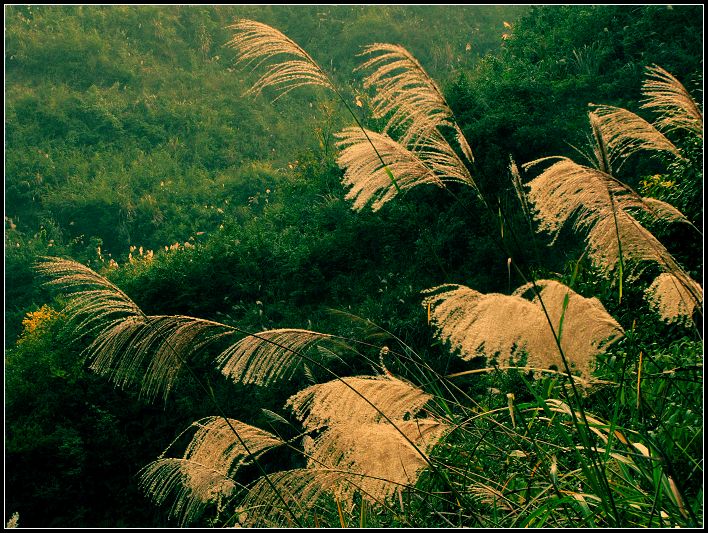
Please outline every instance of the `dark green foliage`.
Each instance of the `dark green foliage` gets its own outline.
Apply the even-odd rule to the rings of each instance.
[[[495,177],[507,166],[509,154],[519,163],[550,155],[575,156],[572,146],[582,147],[586,141],[588,103],[615,105],[637,111],[645,67],[656,63],[671,72],[693,92],[700,77],[702,26],[701,8],[697,6],[536,6],[516,24],[501,53],[483,59],[471,73],[464,74],[449,88],[450,100],[461,127],[480,156],[485,175]]]
[[[67,348],[69,339],[62,332],[58,321],[49,319],[30,334],[26,333],[18,346],[7,351],[5,360],[6,474],[7,490],[5,504],[9,513],[20,512],[23,527],[74,527],[89,523],[104,527],[125,525],[137,521],[152,520],[150,511],[143,506],[141,494],[134,488],[133,477],[149,456],[160,452],[160,444],[150,437],[169,430],[163,424],[166,413],[145,406],[128,395],[118,393],[102,379],[85,372],[75,349]],[[113,495],[114,508],[109,516],[101,502],[107,493]]]

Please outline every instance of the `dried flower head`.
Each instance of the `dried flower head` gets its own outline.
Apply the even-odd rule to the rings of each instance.
[[[483,355],[504,360],[519,358],[525,352],[530,366],[545,368],[553,366],[562,369],[563,364],[556,340],[558,337],[564,354],[572,367],[585,376],[591,374],[595,356],[623,334],[622,329],[596,298],[583,298],[566,286],[553,280],[541,280],[535,283],[540,292],[536,294],[532,285],[523,285],[511,296],[500,294],[484,294],[462,285],[444,285],[427,290],[423,305],[432,307],[433,322],[441,339],[447,342],[467,360]],[[532,300],[522,298],[527,293],[532,293]]]

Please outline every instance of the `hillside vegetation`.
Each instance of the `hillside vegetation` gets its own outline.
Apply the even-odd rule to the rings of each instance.
[[[175,525],[457,527],[642,527],[702,525],[702,21],[700,6],[413,6],[15,7],[6,8],[6,522],[17,511],[20,526],[126,527]]]

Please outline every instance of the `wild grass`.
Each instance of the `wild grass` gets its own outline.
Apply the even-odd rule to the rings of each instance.
[[[527,282],[511,294],[485,294],[463,285],[443,285],[424,292],[423,305],[441,344],[435,350],[453,352],[468,362],[479,358],[488,365],[450,374],[433,371],[430,350],[417,350],[397,340],[384,346],[307,330],[287,329],[253,332],[193,317],[148,316],[120,289],[83,265],[63,259],[47,259],[37,268],[68,294],[67,321],[79,334],[94,338],[87,350],[93,368],[124,387],[139,385],[147,398],[166,397],[181,371],[202,383],[189,367],[194,354],[210,354],[216,367],[235,382],[269,386],[315,367],[328,377],[291,396],[278,416],[296,429],[278,434],[230,418],[222,412],[191,425],[192,438],[182,454],[170,458],[174,444],[142,472],[140,484],[156,503],[170,505],[170,513],[184,525],[195,522],[208,507],[214,512],[214,524],[247,526],[564,527],[664,527],[701,525],[702,458],[696,451],[702,424],[692,418],[683,432],[663,418],[673,405],[699,413],[701,381],[696,345],[665,353],[632,325],[621,326],[598,299],[575,290],[576,274],[562,279],[536,279],[508,257]],[[702,303],[702,290],[654,235],[632,214],[638,212],[675,223],[685,219],[672,205],[642,197],[613,176],[613,167],[635,153],[662,151],[680,157],[682,151],[663,135],[682,128],[696,135],[697,115],[689,95],[668,72],[650,68],[645,107],[660,113],[656,126],[627,111],[601,106],[590,117],[594,141],[591,167],[560,157],[525,186],[517,169],[512,175],[526,212],[535,217],[539,230],[556,234],[567,224],[586,238],[586,251],[599,273],[623,283],[642,284],[641,274],[651,267],[661,272],[646,293],[663,319],[689,322]],[[339,160],[352,209],[380,209],[404,190],[431,183],[447,190],[451,182],[475,189],[482,211],[494,204],[477,189],[472,151],[437,85],[409,52],[397,45],[375,44],[365,48],[362,70],[374,69],[364,83],[373,93],[373,117],[386,121],[382,132],[367,130],[360,123],[339,133]],[[273,28],[244,19],[231,26],[239,60],[266,69],[251,90],[285,93],[305,85],[318,85],[338,93],[329,76],[298,45]],[[327,367],[332,355],[369,360],[372,375],[339,376]],[[292,454],[292,468],[274,472],[269,467],[269,454],[276,449]],[[545,158],[522,166],[526,172],[552,160]],[[694,379],[686,386],[674,381],[686,374]],[[404,369],[395,376],[388,368]]]

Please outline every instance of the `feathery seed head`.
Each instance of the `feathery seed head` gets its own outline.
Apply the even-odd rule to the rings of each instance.
[[[647,68],[647,77],[642,88],[642,92],[645,97],[642,107],[659,113],[660,117],[655,123],[659,130],[668,132],[676,130],[685,130],[702,139],[703,133],[703,124],[702,113],[696,102],[681,83],[672,75],[661,67],[654,65]]]
[[[523,285],[511,296],[500,294],[484,294],[461,285],[443,285],[423,292],[428,295],[423,302],[424,306],[431,305],[438,336],[461,354],[465,360],[484,355],[491,358],[498,357],[508,360],[526,352],[530,366],[547,368],[553,365],[563,368],[554,333],[559,336],[563,352],[571,364],[584,375],[591,374],[594,357],[623,334],[621,327],[606,311],[597,298],[585,299],[562,284],[551,280],[540,280],[536,284],[540,289],[540,296],[548,314],[547,319],[537,295],[530,301],[521,296],[530,291],[531,285]],[[563,329],[559,330],[562,315]]]
[[[352,187],[345,198],[353,201],[352,209],[360,210],[370,203],[375,212],[396,195],[399,190],[403,191],[422,184],[431,183],[442,186],[441,180],[416,153],[410,151],[387,135],[357,128],[347,128],[335,136],[340,140],[337,144],[341,151],[337,161],[340,167],[344,169],[343,185]]]
[[[610,152],[610,160],[617,163],[616,168],[619,169],[624,161],[632,155],[643,150],[660,151],[668,153],[678,158],[683,158],[676,146],[651,124],[639,116],[625,109],[606,105],[595,105],[591,104],[594,108],[592,113]]]
[[[700,308],[702,304],[702,288],[697,282],[686,276],[679,276],[669,273],[661,273],[645,292],[645,297],[653,308],[658,312],[662,319],[668,322],[688,325],[696,308]]]
[[[280,92],[279,97],[298,87],[306,85],[315,85],[333,89],[331,82],[328,77],[311,57],[298,45],[279,31],[263,23],[241,19],[227,27],[235,31],[234,37],[226,44],[235,49],[238,56],[237,61],[252,64],[254,69],[268,61],[273,61],[266,69],[265,73],[256,82],[247,93],[251,94],[258,94],[268,87],[272,87]],[[282,59],[278,56],[291,56],[289,60]]]
[[[375,422],[381,420],[381,412],[394,421],[416,413],[433,397],[405,381],[389,376],[362,376],[360,377],[347,377],[321,384],[313,385],[297,393],[288,400],[287,404],[302,421],[306,429],[314,429],[331,424]]]
[[[218,356],[216,361],[223,374],[237,382],[249,384],[267,385],[274,381],[291,377],[298,368],[303,364],[303,353],[325,340],[332,339],[330,335],[302,329],[275,329],[261,332],[244,338],[226,349]]]

